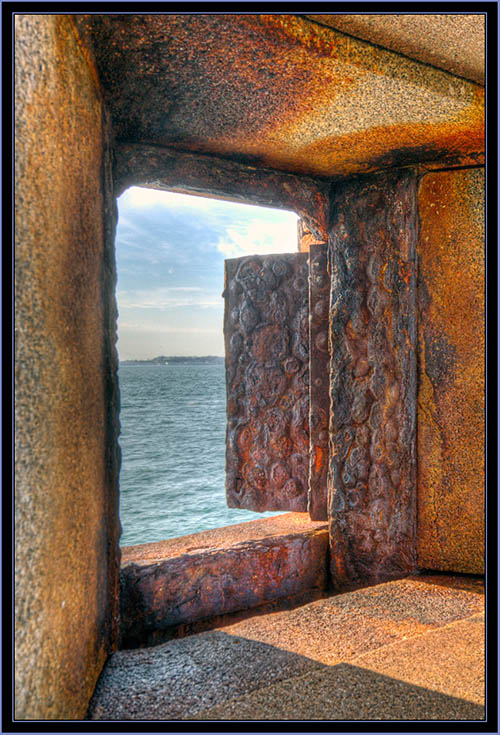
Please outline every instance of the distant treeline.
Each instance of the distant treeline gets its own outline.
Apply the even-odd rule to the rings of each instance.
[[[120,365],[163,365],[168,363],[172,364],[179,363],[195,363],[199,364],[224,362],[224,357],[214,356],[159,356],[148,360],[126,360],[120,361]]]

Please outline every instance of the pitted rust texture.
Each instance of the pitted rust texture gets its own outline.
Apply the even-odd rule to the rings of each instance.
[[[309,437],[309,361],[308,306],[308,254],[297,253],[277,256],[252,256],[225,261],[225,304],[224,327],[226,354],[227,414],[226,475],[227,506],[257,511],[276,510],[307,511]]]
[[[312,520],[328,520],[327,501],[327,484],[329,449],[329,419],[330,415],[329,370],[330,357],[328,327],[330,287],[330,281],[328,271],[328,244],[310,244],[309,257],[309,332],[310,356],[309,360],[310,380],[310,412],[309,417],[310,437],[308,511]]]
[[[419,323],[418,450],[418,562],[420,567],[478,574],[484,574],[485,514],[484,455],[485,443],[485,316],[484,169],[475,169],[429,173],[423,177],[419,189],[420,235],[418,245],[419,271],[418,295]]]
[[[329,499],[331,550],[331,571],[335,588],[344,588],[381,581],[406,574],[415,568],[416,382],[415,252],[416,204],[416,177],[411,171],[404,171],[359,178],[338,188],[334,197],[330,250],[331,266],[331,395]]]
[[[120,577],[120,592],[122,647],[134,647],[139,644],[158,642],[165,633],[175,634],[175,626],[190,626],[197,621],[205,621],[240,610],[246,610],[278,600],[306,599],[322,592],[327,587],[327,570],[325,562],[328,546],[327,524],[312,524],[306,514],[285,514],[277,517],[248,522],[154,544],[147,544],[125,548]]]
[[[260,167],[323,177],[344,176],[394,166],[484,152],[484,89],[475,84],[291,14],[200,14],[126,15],[108,14],[83,16],[80,22],[91,34],[104,96],[112,114],[116,142],[158,145],[219,156]]]
[[[144,145],[118,145],[115,150],[114,173],[115,193],[117,197],[131,185],[146,186],[191,194],[196,194],[272,207],[291,209],[302,217],[311,237],[327,240],[327,222],[329,203],[329,184],[313,178],[253,167],[237,162],[211,156],[182,152],[171,149]]]

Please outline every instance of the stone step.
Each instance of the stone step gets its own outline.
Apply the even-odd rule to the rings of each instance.
[[[327,588],[328,540],[328,525],[323,522],[311,522],[307,513],[289,513],[225,527],[161,542],[123,548],[120,581],[122,648],[130,648],[172,637],[176,629],[236,612],[250,609],[278,601],[301,601],[312,599]]]
[[[257,616],[224,627],[144,649],[119,651],[111,657],[100,679],[88,714],[90,720],[339,720],[396,720],[479,720],[484,718],[484,594],[482,580],[447,575],[414,575],[408,578],[324,598],[294,609]]]

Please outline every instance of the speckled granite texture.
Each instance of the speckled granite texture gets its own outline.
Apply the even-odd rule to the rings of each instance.
[[[418,454],[418,567],[480,574],[484,573],[485,535],[485,203],[485,177],[484,168],[429,173],[423,177],[419,189],[420,234],[417,249],[419,261],[418,305],[419,309]]]
[[[15,274],[15,377],[16,463],[15,474],[16,608],[16,717],[20,719],[76,719],[85,713],[98,676],[116,637],[119,559],[116,421],[116,384],[113,380],[114,341],[114,274],[112,188],[108,130],[95,71],[79,43],[75,27],[68,15],[16,15],[15,61],[16,105]]]
[[[374,13],[369,15],[356,14],[336,15],[307,15],[311,20],[334,28],[426,63],[433,65],[482,84],[485,80],[485,15],[480,13],[474,15],[445,13],[441,14],[403,14],[395,15]]]
[[[81,21],[94,41],[98,69],[112,117],[117,143],[144,143],[231,158],[259,167],[319,176],[346,175],[434,159],[455,160],[484,151],[484,89],[474,83],[291,14],[101,15],[85,16]]]
[[[115,653],[102,674],[87,717],[94,720],[362,720],[366,719],[469,720],[484,719],[483,585],[479,580],[439,575],[412,577],[328,598],[293,609],[252,618],[216,630],[169,642],[153,648]]]

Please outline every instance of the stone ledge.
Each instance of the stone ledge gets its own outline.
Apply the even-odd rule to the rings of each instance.
[[[126,547],[122,551],[122,566],[120,575],[121,601],[121,634],[123,647],[134,647],[156,639],[159,632],[282,600],[313,597],[327,588],[328,527],[326,523],[310,521],[307,513],[289,513],[279,516],[230,526],[157,543]]]

